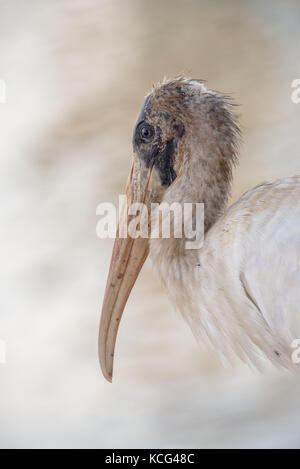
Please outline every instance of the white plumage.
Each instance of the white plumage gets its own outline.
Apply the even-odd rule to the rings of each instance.
[[[274,363],[293,369],[291,344],[295,338],[300,338],[300,202],[300,177],[296,176],[279,180],[261,185],[247,192],[219,218],[206,235],[203,247],[198,251],[187,252],[188,262],[179,262],[174,256],[173,261],[166,262],[157,242],[152,242],[150,253],[153,258],[153,264],[157,266],[174,305],[181,312],[199,341],[204,340],[220,353],[222,358],[229,360],[235,355],[260,367],[258,356],[265,355]]]

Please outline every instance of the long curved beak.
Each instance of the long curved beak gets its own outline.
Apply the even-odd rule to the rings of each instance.
[[[99,333],[99,359],[101,368],[104,376],[108,381],[112,382],[114,353],[115,345],[119,326],[123,311],[132,288],[143,265],[147,257],[149,244],[147,238],[138,237],[134,238],[127,235],[127,237],[121,237],[127,230],[130,218],[128,211],[131,204],[136,202],[143,203],[147,206],[149,202],[148,187],[152,172],[152,168],[146,168],[137,160],[133,163],[126,188],[127,204],[124,208],[120,219],[112,254],[110,266],[103,303],[101,317]]]

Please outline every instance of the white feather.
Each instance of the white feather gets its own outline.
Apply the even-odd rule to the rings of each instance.
[[[300,338],[300,183],[300,177],[290,177],[261,185],[244,194],[212,227],[206,235],[203,247],[197,252],[187,251],[182,258],[162,256],[161,249],[163,243],[156,240],[151,242],[151,253],[174,304],[181,312],[199,341],[206,340],[219,352],[222,358],[231,360],[234,354],[243,360],[260,366],[259,356],[263,355],[274,363],[293,369],[291,342],[296,338]]]

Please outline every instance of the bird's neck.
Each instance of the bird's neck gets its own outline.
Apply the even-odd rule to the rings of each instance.
[[[195,227],[196,225],[196,214],[195,203],[203,204],[204,214],[204,233],[206,233],[221,215],[226,207],[230,191],[232,175],[232,167],[230,157],[227,165],[224,155],[220,149],[200,146],[195,143],[196,150],[193,151],[193,145],[189,150],[191,155],[186,155],[184,159],[185,160],[184,167],[178,177],[166,192],[162,202],[172,205],[175,202],[181,205],[183,214],[186,204],[193,204],[194,208],[192,212],[185,213],[185,222]],[[167,244],[173,245],[177,255],[184,254],[183,250],[187,239],[184,235],[183,229],[183,238],[159,239],[153,240],[153,243],[161,244],[163,250]]]
[[[230,190],[232,171],[232,157],[227,157],[227,162],[225,159],[226,155],[217,147],[212,147],[208,144],[205,148],[196,141],[190,149],[191,155],[185,155],[185,166],[174,182],[166,192],[163,201],[171,204],[175,202],[180,203],[184,212],[184,203],[203,204],[204,210],[204,224],[196,226],[196,210],[189,212],[188,217],[183,221],[198,230],[200,229],[204,235],[203,245],[205,248],[205,235],[224,211],[226,207]],[[162,279],[168,277],[168,279],[175,278],[179,280],[184,278],[184,270],[190,268],[191,264],[197,264],[199,249],[187,249],[187,238],[183,230],[182,239],[172,236],[168,239],[150,239],[150,256],[154,265],[158,270]]]
[[[232,177],[232,169],[237,160],[240,133],[237,123],[237,119],[232,110],[232,106],[225,97],[215,93],[207,92],[201,98],[197,106],[197,119],[194,113],[177,148],[179,158],[175,159],[175,170],[177,177],[164,194],[163,201],[171,204],[176,201],[183,207],[185,203],[204,203],[204,240],[201,250],[205,250],[206,242],[206,234],[225,210],[229,196]],[[199,249],[187,249],[186,240],[185,235],[181,238],[172,237],[169,239],[150,239],[150,256],[164,283],[168,283],[168,291],[183,295],[182,285],[185,284],[185,293],[189,288],[185,281],[189,276],[191,269],[199,264]],[[192,222],[195,227],[195,211],[193,211],[188,222]],[[178,304],[178,297],[174,303]]]

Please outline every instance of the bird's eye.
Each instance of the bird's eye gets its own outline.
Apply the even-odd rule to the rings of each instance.
[[[148,124],[144,124],[140,127],[139,131],[141,140],[145,143],[147,143],[151,141],[153,139],[154,135],[154,127]]]

